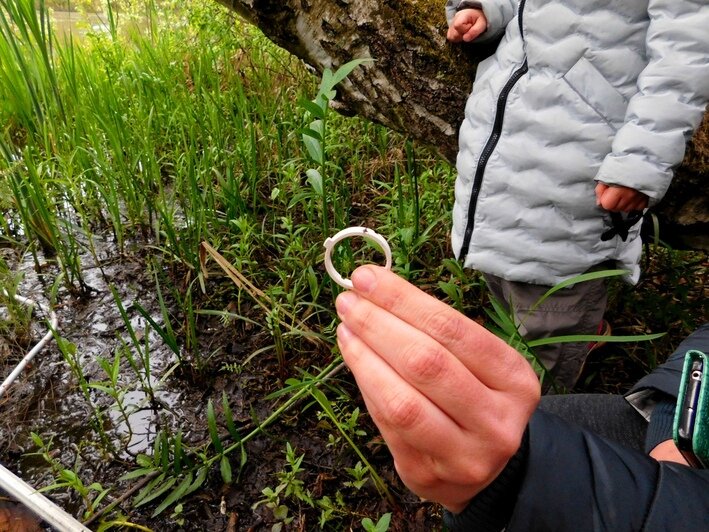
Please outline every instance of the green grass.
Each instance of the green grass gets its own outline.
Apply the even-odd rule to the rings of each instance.
[[[99,380],[88,381],[71,342],[60,343],[101,432],[98,445],[109,454],[120,441],[108,443],[102,422],[112,407],[126,419],[131,411],[121,398],[134,387],[152,398],[149,333],[152,329],[175,352],[184,372],[209,372],[209,354],[201,353],[200,323],[214,313],[223,313],[222,301],[236,298],[227,318],[250,324],[267,339],[243,358],[242,366],[273,355],[279,367],[272,391],[303,370],[320,367],[301,387],[276,399],[270,414],[236,440],[232,431],[218,435],[214,407],[208,403],[212,446],[195,447],[166,431],[154,443],[155,458],[143,459],[140,472],[153,477],[136,501],[159,503],[160,513],[203,485],[207,471],[217,466],[229,482],[247,458],[242,445],[304,398],[316,398],[320,407],[331,414],[333,438],[345,442],[380,491],[389,497],[387,485],[368,462],[361,444],[345,433],[319,386],[339,364],[332,334],[335,317],[332,302],[338,290],[322,269],[323,240],[348,225],[371,225],[393,242],[396,270],[409,279],[454,279],[443,271],[454,176],[450,167],[428,151],[379,126],[333,113],[327,105],[344,71],[321,84],[296,60],[212,1],[183,4],[106,4],[109,31],[70,41],[54,38],[44,3],[36,13],[30,0],[0,0],[0,185],[7,208],[0,230],[0,243],[30,250],[37,269],[56,273],[65,296],[84,297],[92,290],[84,280],[87,261],[99,263],[94,244],[97,235],[111,235],[118,254],[127,255],[136,244],[146,252],[160,298],[161,323],[149,320],[143,335],[137,334],[117,293],[113,299],[127,331],[111,354],[101,359]],[[340,253],[345,268],[355,266],[345,244]],[[343,518],[350,511],[338,504],[336,514]],[[208,255],[201,243],[208,243],[217,255]],[[75,490],[82,483],[54,485]],[[133,308],[150,318],[138,301]]]

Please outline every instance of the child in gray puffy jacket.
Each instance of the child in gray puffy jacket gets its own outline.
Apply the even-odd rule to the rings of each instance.
[[[627,270],[626,281],[637,283],[641,251],[640,222],[642,210],[660,201],[669,186],[674,167],[682,161],[686,143],[700,123],[709,98],[709,4],[704,0],[639,0],[631,2],[612,0],[448,0],[446,8],[449,25],[448,39],[456,43],[502,38],[495,54],[479,64],[460,130],[452,240],[455,253],[465,266],[482,271],[493,295],[512,309],[526,340],[568,334],[598,334],[607,303],[605,281],[583,282],[557,292],[536,309],[533,304],[553,285],[588,271],[618,267]],[[590,348],[588,344],[556,344],[535,351],[560,386],[570,390],[576,383]]]

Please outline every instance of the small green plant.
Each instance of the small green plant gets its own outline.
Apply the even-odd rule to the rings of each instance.
[[[354,480],[345,482],[344,485],[355,488],[356,490],[360,490],[369,480],[369,474],[368,476],[369,468],[363,465],[359,460],[353,468],[344,468],[348,475]]]
[[[123,402],[125,391],[122,387],[120,381],[120,368],[122,359],[120,350],[116,350],[113,361],[109,361],[101,356],[97,356],[96,359],[106,375],[106,379],[102,381],[93,381],[89,383],[89,387],[101,391],[113,399],[115,405],[124,421],[128,434],[126,440],[126,444],[132,436],[132,428],[129,418],[129,414]]]
[[[360,409],[357,407],[347,414],[346,408],[347,402],[342,405],[334,403],[330,404],[336,416],[338,416],[340,430],[347,434],[350,440],[354,441],[367,435],[366,431],[361,428],[359,424],[360,413]],[[339,430],[337,434],[330,434],[328,437],[328,446],[334,446],[338,445],[342,442],[343,437]],[[319,419],[328,419],[329,416],[324,410],[317,414]]]
[[[147,395],[152,404],[155,400],[155,396],[151,374],[152,368],[151,366],[150,321],[146,322],[143,331],[137,331],[125,308],[116,288],[112,284],[110,288],[114,301],[122,319],[127,332],[129,341],[127,341],[118,335],[118,340],[121,346],[120,349],[123,357],[129,363],[142,387],[142,391]],[[137,359],[134,355],[134,351],[138,355]]]
[[[32,308],[17,300],[15,296],[18,295],[18,288],[23,277],[21,273],[12,272],[4,260],[0,256],[0,307],[5,311],[0,313],[0,336],[10,343],[24,346],[28,345],[31,339]]]
[[[273,515],[278,524],[274,529],[279,530],[282,525],[291,523],[293,519],[289,514],[290,510],[282,501],[293,500],[299,503],[304,503],[311,507],[315,505],[312,495],[309,490],[305,487],[304,482],[300,477],[303,472],[302,464],[305,454],[297,456],[291,445],[287,442],[285,451],[287,468],[277,473],[278,485],[274,488],[266,487],[261,491],[265,498],[258,501],[251,506],[253,510],[264,504],[273,511]]]
[[[363,527],[366,532],[385,532],[389,529],[391,517],[391,513],[386,513],[380,517],[376,524],[369,518],[363,518],[361,523]]]
[[[347,514],[347,506],[340,491],[339,490],[334,493],[334,499],[331,497],[326,495],[316,501],[317,506],[319,507],[321,511],[319,521],[319,525],[322,530],[328,523],[341,516]]]
[[[442,290],[450,300],[453,307],[460,312],[465,313],[465,297],[464,288],[469,285],[468,277],[465,270],[459,261],[450,258],[443,260],[443,266],[451,275],[451,279],[447,281],[438,281],[438,288]]]
[[[104,415],[102,411],[96,404],[91,395],[91,387],[89,382],[86,377],[79,355],[77,345],[64,338],[54,331],[54,337],[57,345],[64,359],[77,381],[80,390],[85,400],[91,407],[93,414],[91,422],[93,428],[98,433],[105,450],[113,452],[113,444],[107,433],[106,434]]]
[[[373,482],[380,493],[393,503],[393,498],[386,484],[373,468],[358,445],[353,440],[348,430],[348,425],[341,423],[330,402],[324,393],[320,389],[312,388],[310,393],[323,410],[332,423],[334,423],[339,432],[359,458],[366,466],[370,473]]]
[[[37,451],[29,454],[39,456],[49,465],[54,474],[55,478],[54,482],[50,485],[40,489],[40,492],[68,489],[72,490],[80,496],[84,509],[84,518],[88,518],[92,516],[110,490],[102,487],[100,483],[94,482],[88,485],[85,484],[75,470],[81,469],[79,463],[75,464],[74,470],[67,468],[52,455],[52,439],[46,442],[37,434],[32,432],[31,437],[38,449]]]
[[[309,114],[312,119],[308,126],[302,129],[302,139],[310,159],[315,163],[316,167],[308,169],[306,173],[308,182],[317,196],[321,198],[321,218],[323,235],[328,235],[330,231],[330,223],[329,219],[331,208],[335,216],[335,226],[341,227],[344,222],[340,217],[344,211],[339,204],[339,197],[336,176],[341,170],[336,166],[332,165],[328,159],[328,146],[330,102],[336,97],[335,87],[347,77],[356,67],[372,59],[356,59],[343,65],[334,72],[327,68],[323,72],[321,82],[316,96],[312,101],[301,100],[300,104]]]

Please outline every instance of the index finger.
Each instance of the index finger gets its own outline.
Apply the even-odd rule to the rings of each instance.
[[[379,266],[367,265],[356,269],[351,276],[355,291],[361,296],[419,330],[427,334],[451,352],[457,358],[488,388],[509,390],[519,379],[528,380],[532,376],[536,379],[530,366],[520,354],[502,340],[478,324],[439,300],[427,294],[393,273]]]

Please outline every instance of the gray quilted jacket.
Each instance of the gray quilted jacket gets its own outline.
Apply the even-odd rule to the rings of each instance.
[[[638,222],[627,235],[615,234],[610,213],[595,205],[595,181],[630,187],[647,194],[652,205],[663,197],[671,181],[673,168],[682,160],[687,140],[699,124],[709,99],[709,0],[447,0],[448,21],[462,7],[481,7],[488,18],[488,28],[479,41],[503,36],[495,55],[480,63],[460,131],[452,241],[455,253],[468,266],[512,280],[551,286],[610,259],[631,272],[626,279],[634,283],[638,278],[641,247]]]

